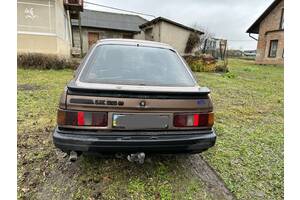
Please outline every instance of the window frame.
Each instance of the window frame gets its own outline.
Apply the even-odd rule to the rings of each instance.
[[[270,40],[269,45],[269,50],[268,57],[271,58],[276,58],[277,56],[278,46],[278,39],[274,39],[276,40]],[[276,48],[276,50],[275,55],[271,55],[272,49],[272,43],[275,42],[277,43]]]
[[[281,17],[279,27],[280,30],[284,30],[284,8],[282,8],[281,13]]]
[[[139,84],[113,83],[88,82],[81,80],[84,75],[84,70],[86,70],[91,59],[96,55],[95,52],[98,47],[107,46],[124,46],[133,47],[140,46],[135,44],[109,43],[98,43],[89,51],[87,55],[84,59],[84,63],[76,77],[76,82],[81,84],[108,85],[121,85],[129,87],[134,86],[135,88]],[[182,66],[187,73],[187,77],[191,79],[190,80],[194,84],[190,86],[183,86],[177,85],[177,86],[172,84],[170,85],[161,85],[163,84],[155,85],[145,85],[142,87],[184,87],[184,88],[197,86],[198,84],[193,74],[193,73],[189,67],[186,62],[175,49],[162,47],[158,47],[149,45],[139,45],[146,48],[161,49],[173,51],[177,58],[178,58],[178,62],[182,64]]]

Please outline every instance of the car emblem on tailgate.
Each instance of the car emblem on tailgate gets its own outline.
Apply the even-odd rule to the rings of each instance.
[[[116,106],[123,106],[124,104],[124,102],[122,101],[105,100],[95,100],[95,104],[101,105]]]
[[[146,106],[146,102],[143,100],[144,101],[140,101],[139,105],[141,106],[139,107],[145,107]]]

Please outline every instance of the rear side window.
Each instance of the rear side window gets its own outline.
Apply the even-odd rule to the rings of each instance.
[[[193,78],[186,68],[178,55],[173,51],[169,49],[139,46],[119,45],[110,44],[112,45],[101,45],[96,47],[83,70],[79,78],[81,82],[93,83],[110,84],[135,85],[158,86],[177,86],[179,87],[196,86]]]

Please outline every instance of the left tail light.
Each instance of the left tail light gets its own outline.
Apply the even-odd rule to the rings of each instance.
[[[93,112],[73,111],[68,111],[59,109],[57,115],[57,124],[60,125],[82,126],[92,126],[103,127],[107,126],[107,122],[108,116],[107,112]]]

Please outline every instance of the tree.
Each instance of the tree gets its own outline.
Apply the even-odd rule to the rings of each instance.
[[[188,40],[186,44],[185,53],[188,53],[186,54],[192,53],[193,50],[198,46],[199,46],[200,42],[200,38],[198,33],[196,32],[191,32],[189,36]]]
[[[198,50],[201,50],[203,54],[204,52],[205,54],[205,51],[208,45],[208,41],[209,41],[213,40],[214,34],[210,32],[207,28],[203,27],[196,23],[193,26],[194,29],[202,31],[203,33],[205,33],[200,36],[200,40],[198,48]]]

